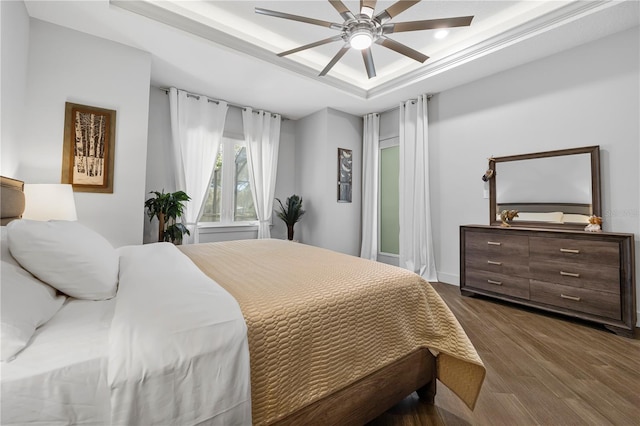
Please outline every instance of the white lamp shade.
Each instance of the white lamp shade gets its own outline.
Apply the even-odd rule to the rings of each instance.
[[[66,220],[73,221],[77,220],[77,216],[72,186],[69,184],[24,184],[25,204],[25,210],[22,217],[25,219],[45,221],[50,220]]]

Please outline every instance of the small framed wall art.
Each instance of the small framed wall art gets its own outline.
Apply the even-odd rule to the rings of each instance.
[[[65,110],[64,138],[61,183],[71,184],[75,192],[113,193],[113,181],[115,150],[116,111],[107,109],[66,102]]]
[[[342,148],[338,148],[338,202],[344,202],[348,203],[352,202],[352,167],[353,165],[352,150]]]

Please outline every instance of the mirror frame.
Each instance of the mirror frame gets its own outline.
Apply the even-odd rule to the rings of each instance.
[[[497,219],[496,181],[500,178],[496,170],[496,164],[511,161],[544,158],[580,154],[590,154],[591,164],[591,176],[592,214],[596,216],[602,216],[601,203],[600,154],[600,146],[591,146],[558,150],[517,155],[498,157],[493,157],[489,162],[489,169],[493,171],[493,178],[489,180],[490,198],[490,226],[501,226],[501,221]],[[523,221],[511,222],[512,227],[544,228],[584,230],[585,224],[573,224],[569,223],[565,224]]]

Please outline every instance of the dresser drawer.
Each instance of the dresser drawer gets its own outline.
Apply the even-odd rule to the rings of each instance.
[[[472,287],[501,294],[507,295],[524,299],[529,299],[529,279],[504,275],[505,274],[494,273],[486,271],[470,269],[466,271],[465,280],[465,286]]]
[[[527,258],[523,257],[504,257],[492,255],[485,253],[480,253],[464,260],[467,271],[473,269],[514,276],[528,278],[529,276],[529,263]]]
[[[530,300],[536,302],[589,314],[617,320],[621,320],[621,303],[620,296],[616,294],[546,282],[531,280],[530,285]]]
[[[473,257],[479,254],[487,255],[496,260],[504,260],[517,257],[526,258],[529,256],[529,239],[527,236],[507,235],[497,233],[473,232],[468,232],[465,238],[465,249],[468,257]]]
[[[608,265],[610,267],[619,267],[620,261],[619,245],[614,242],[582,239],[560,238],[530,237],[529,242],[530,254],[532,259],[542,259],[575,263]]]
[[[542,281],[564,284],[565,285],[612,293],[616,294],[620,294],[620,271],[618,268],[605,266],[597,264],[587,264],[573,263],[536,259],[531,259],[530,265],[531,276]]]

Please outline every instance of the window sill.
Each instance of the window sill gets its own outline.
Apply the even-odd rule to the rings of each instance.
[[[226,233],[239,232],[249,232],[258,230],[258,222],[254,221],[255,222],[242,222],[230,224],[224,224],[213,222],[200,223],[197,225],[200,234]]]

